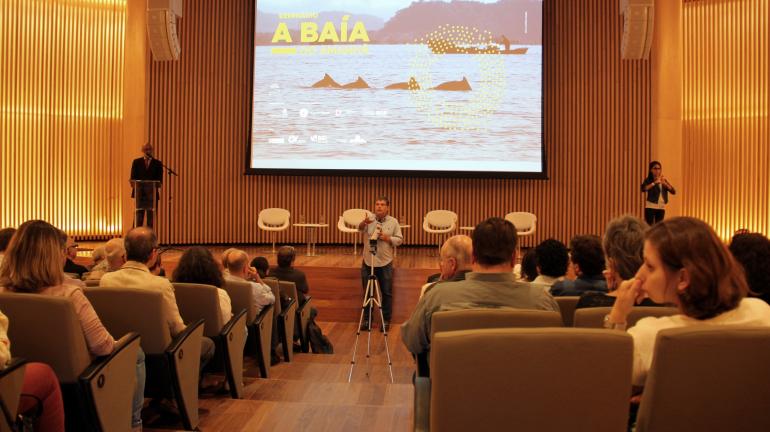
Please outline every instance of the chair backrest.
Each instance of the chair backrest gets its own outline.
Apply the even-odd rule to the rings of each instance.
[[[72,301],[68,298],[36,294],[2,293],[0,297],[0,308],[9,320],[8,338],[12,341],[13,354],[25,358],[29,361],[46,363],[52,367],[61,383],[76,383],[80,374],[89,366],[91,360],[81,325],[76,314]]]
[[[371,212],[365,209],[348,209],[343,212],[342,216],[345,226],[357,229],[364,217],[364,215],[371,218],[372,214]]]
[[[605,316],[610,313],[612,307],[591,307],[575,309],[573,327],[594,328],[603,328]],[[678,309],[674,307],[663,307],[635,306],[631,311],[627,318],[627,328],[633,327],[640,319],[647,317],[658,317],[675,315],[679,313]]]
[[[163,296],[160,291],[132,288],[110,288],[106,287],[92,288],[85,288],[85,293],[106,328],[113,335],[120,335],[135,331],[141,335],[141,347],[146,354],[163,354],[171,342],[172,338],[163,307]]]
[[[471,330],[437,333],[431,343],[431,380],[430,429],[439,431],[535,430],[540,431],[625,431],[628,413],[633,349],[632,339],[627,333],[608,330],[560,328],[518,329]]]
[[[276,317],[280,314],[282,310],[280,298],[280,293],[279,282],[277,278],[271,277],[267,277],[262,279],[264,283],[270,287],[274,295],[275,301],[273,310],[274,312],[274,317]]]
[[[288,224],[290,217],[290,213],[288,210],[281,208],[268,208],[260,211],[258,218],[259,223],[266,226],[273,227],[280,227]]]
[[[579,300],[580,296],[556,296],[554,298],[560,308],[560,312],[562,316],[565,327],[570,327],[573,325],[573,321],[575,308]]]
[[[204,336],[209,337],[214,337],[218,335],[225,323],[222,320],[220,309],[217,287],[211,285],[188,283],[178,283],[173,283],[175,295],[180,314],[185,322],[193,322],[203,318],[204,322]]]
[[[431,334],[433,335],[438,332],[476,329],[499,328],[528,327],[563,327],[562,317],[559,312],[551,311],[529,310],[506,308],[499,309],[472,309],[434,312],[431,319]]]
[[[299,301],[295,282],[285,281],[279,280],[279,286],[280,290],[284,295],[296,300],[299,305]]]
[[[517,231],[522,232],[527,232],[534,229],[536,225],[537,218],[535,214],[527,212],[512,212],[505,215],[505,219],[512,223],[516,227]]]
[[[458,219],[457,214],[451,211],[447,210],[433,210],[428,212],[425,216],[424,220],[426,224],[432,228],[437,229],[448,229],[455,226]]]
[[[246,281],[225,280],[225,284],[222,288],[227,292],[231,300],[232,310],[234,311],[247,310],[247,325],[253,323],[257,316],[257,306],[253,300],[254,295],[251,284]]]
[[[652,364],[646,382],[637,419],[637,431],[677,431],[681,430],[718,431],[749,431],[770,430],[770,416],[767,411],[770,406],[770,341],[770,327],[720,326],[694,326],[690,327],[663,330],[657,336]]]

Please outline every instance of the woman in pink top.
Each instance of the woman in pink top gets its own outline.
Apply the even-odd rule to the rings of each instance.
[[[60,230],[46,222],[41,220],[33,220],[22,223],[8,247],[0,273],[0,290],[21,293],[32,293],[70,298],[73,303],[83,331],[89,351],[94,357],[110,354],[113,350],[116,341],[105,328],[90,303],[85,296],[81,286],[76,282],[65,277],[62,268],[66,258],[65,247]]]

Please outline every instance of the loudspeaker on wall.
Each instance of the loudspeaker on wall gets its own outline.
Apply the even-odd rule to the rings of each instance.
[[[621,57],[624,59],[648,59],[652,42],[654,18],[654,0],[620,0],[620,11],[624,18],[624,22],[621,46]]]
[[[177,32],[176,19],[182,16],[182,0],[147,0],[147,31],[150,47],[153,57],[157,61],[164,61],[177,60],[180,58],[181,48]]]

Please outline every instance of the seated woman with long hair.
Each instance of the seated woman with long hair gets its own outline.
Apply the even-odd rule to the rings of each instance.
[[[8,248],[0,273],[0,291],[38,294],[70,298],[74,306],[76,314],[80,322],[89,352],[94,356],[102,356],[112,353],[116,341],[103,325],[92,306],[84,294],[81,282],[64,276],[63,265],[66,258],[66,236],[57,228],[42,220],[31,220],[21,225]],[[141,429],[141,412],[143,400],[145,377],[144,352],[140,349],[137,355],[136,370],[137,382],[134,394],[132,420],[132,428]]]
[[[202,284],[211,285],[217,287],[218,291],[220,310],[223,324],[228,322],[232,317],[232,312],[231,299],[225,290],[221,289],[224,283],[222,273],[217,263],[208,249],[200,246],[196,246],[188,249],[184,252],[172,276],[173,282]]]
[[[712,228],[702,221],[688,217],[677,217],[660,222],[653,226],[645,233],[644,252],[644,262],[634,278],[620,284],[616,301],[611,312],[607,318],[608,326],[623,329],[628,315],[635,304],[647,297],[658,303],[672,303],[680,309],[680,314],[662,318],[649,317],[639,320],[635,326],[627,331],[634,338],[634,364],[633,369],[634,385],[643,385],[651,365],[657,333],[663,329],[701,325],[711,325],[715,326],[734,325],[770,326],[770,305],[759,299],[746,297],[749,290],[742,270]]]

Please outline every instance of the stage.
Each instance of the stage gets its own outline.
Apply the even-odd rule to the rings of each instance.
[[[295,267],[306,273],[313,304],[319,311],[318,321],[331,322],[357,322],[360,314],[363,292],[361,281],[361,248],[354,257],[352,245],[318,245],[315,256],[306,256],[306,244],[294,245],[297,253]],[[415,247],[403,246],[398,249],[394,260],[393,283],[393,308],[392,323],[401,323],[409,318],[419,297],[420,289],[430,274],[439,273],[437,247]],[[270,263],[271,267],[276,266],[276,255],[270,252],[271,245],[241,245],[239,246],[206,246],[214,255],[218,261],[222,252],[231,247],[237,247],[247,252],[251,258],[258,256],[265,256]],[[170,279],[186,246],[177,249],[169,249],[162,253],[162,266]],[[93,248],[104,243],[92,242],[81,242],[78,262],[84,265],[91,265],[90,253]]]

